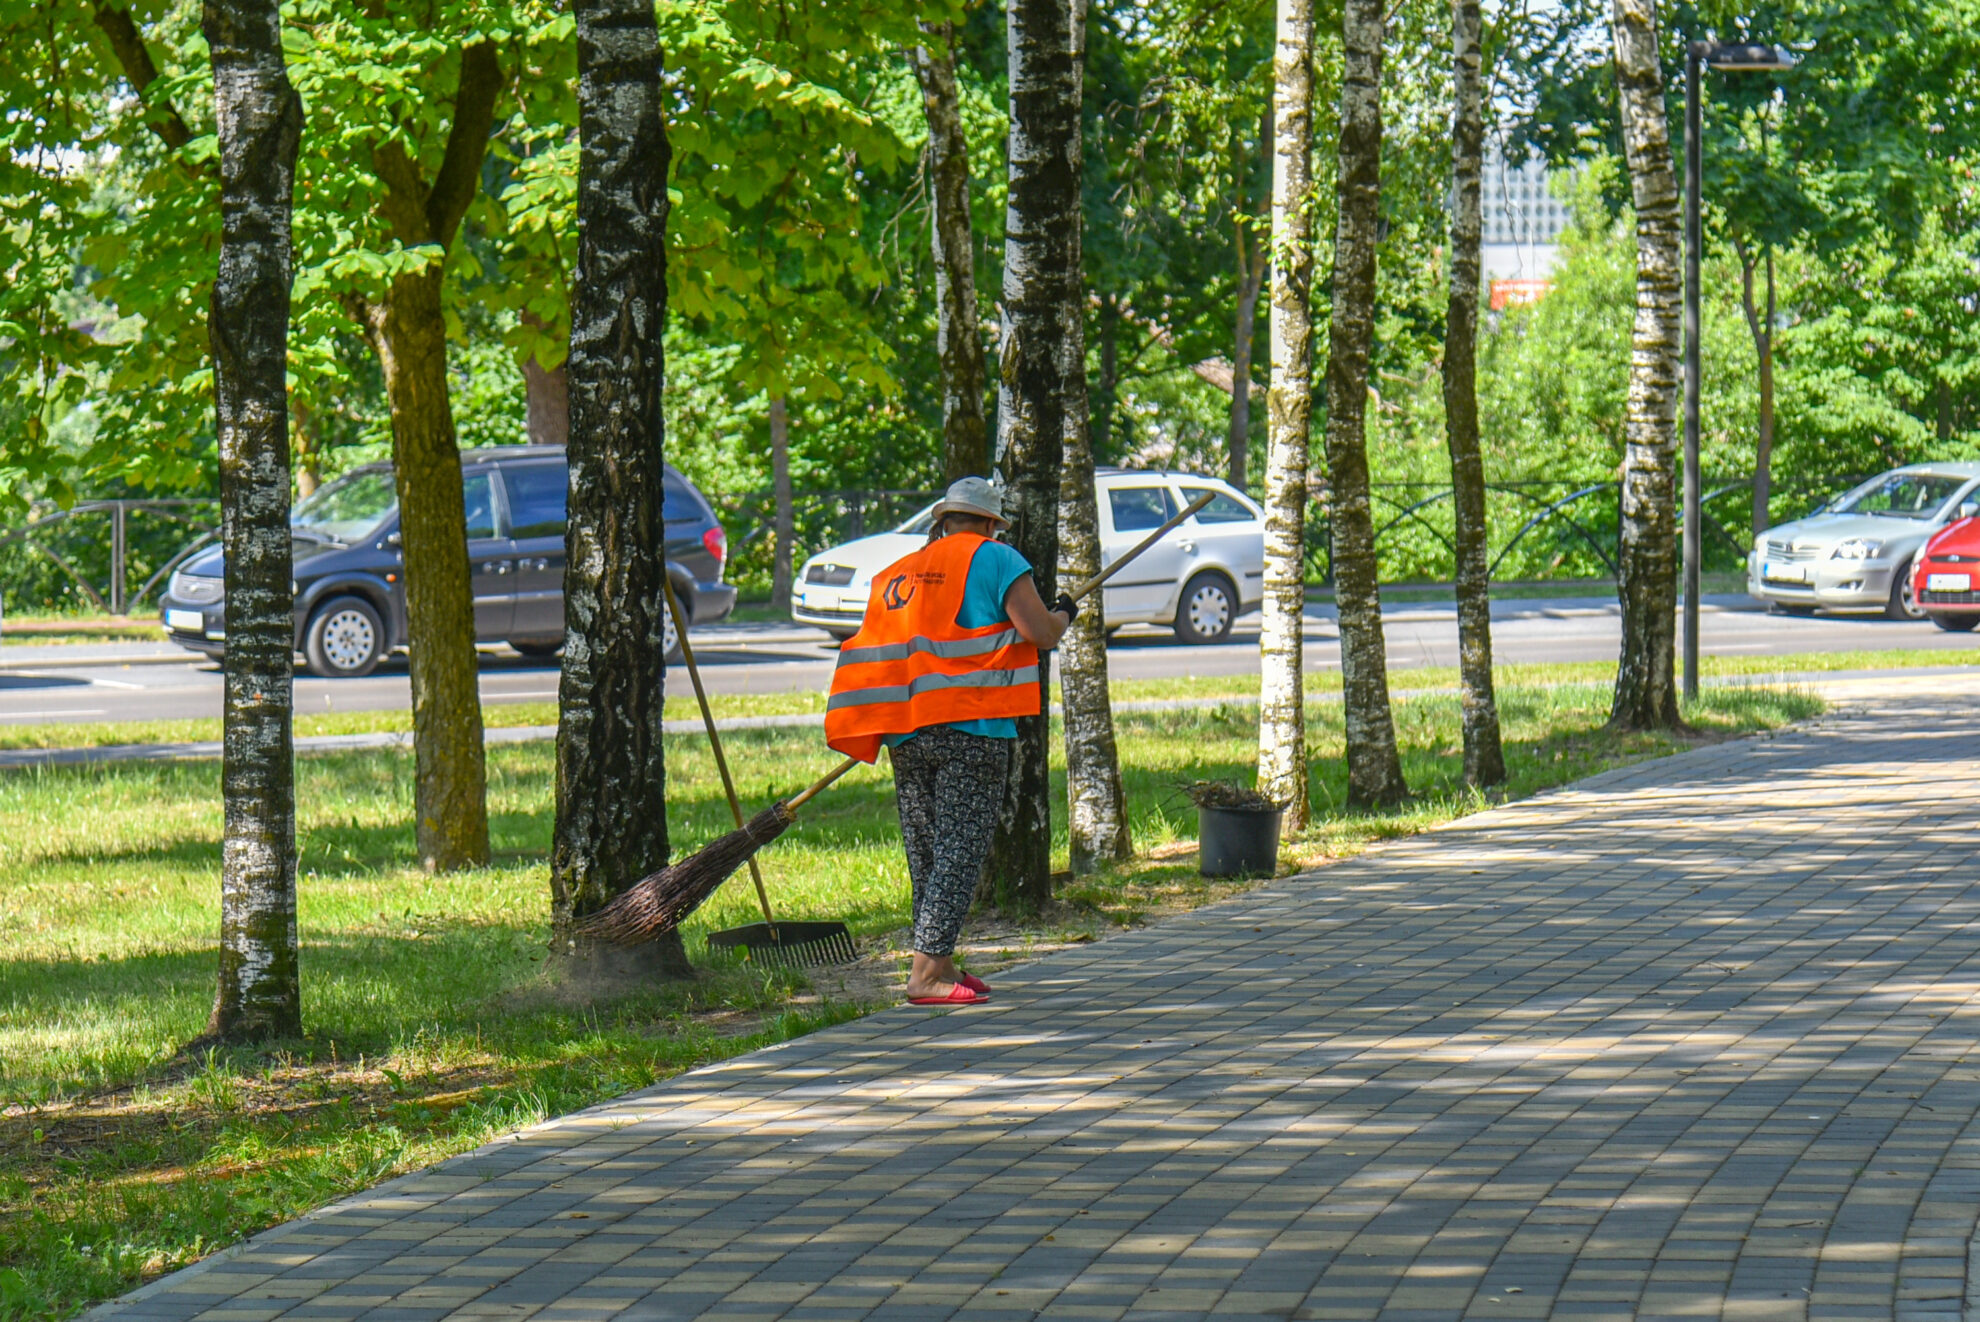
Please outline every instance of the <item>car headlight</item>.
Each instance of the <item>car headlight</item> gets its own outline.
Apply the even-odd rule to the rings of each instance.
[[[1832,554],[1832,558],[1846,560],[1864,560],[1874,558],[1882,548],[1883,544],[1882,540],[1858,537],[1846,539],[1840,543]]]

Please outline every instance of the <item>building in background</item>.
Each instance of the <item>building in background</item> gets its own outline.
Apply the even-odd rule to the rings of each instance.
[[[1544,163],[1537,158],[1510,165],[1495,146],[1488,151],[1483,166],[1481,206],[1481,274],[1489,293],[1489,308],[1498,312],[1509,306],[1537,301],[1551,286],[1548,278],[1556,259],[1558,237],[1571,221],[1567,207],[1550,191],[1550,175]]]

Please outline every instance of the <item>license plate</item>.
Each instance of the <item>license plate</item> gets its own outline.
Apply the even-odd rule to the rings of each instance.
[[[1810,581],[1810,572],[1807,566],[1768,563],[1763,565],[1762,577],[1768,581],[1805,584]]]
[[[1930,591],[1964,592],[1971,589],[1971,575],[1964,573],[1931,573],[1927,575],[1926,588]]]
[[[175,631],[199,634],[204,632],[204,617],[202,612],[172,609],[167,611],[166,619],[168,627]]]

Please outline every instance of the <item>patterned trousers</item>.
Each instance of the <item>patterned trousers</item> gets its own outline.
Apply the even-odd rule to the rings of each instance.
[[[1004,797],[1012,740],[970,734],[945,726],[933,726],[890,750],[899,814],[912,885],[915,951],[935,957],[951,955],[981,878]]]

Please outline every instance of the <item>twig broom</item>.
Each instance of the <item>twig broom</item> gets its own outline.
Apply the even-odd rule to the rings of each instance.
[[[796,810],[862,762],[850,756],[825,776],[788,800],[781,801],[741,823],[739,802],[731,801],[740,827],[674,864],[640,880],[599,911],[576,922],[576,931],[584,937],[628,946],[641,944],[677,927],[730,876],[796,822]],[[1069,595],[1076,602],[1102,587],[1113,575],[1214,499],[1214,491],[1200,497]],[[768,903],[758,876],[759,897],[769,921]],[[704,698],[703,711],[713,736],[713,723]],[[717,760],[727,784],[727,769],[718,751]],[[697,672],[691,670],[699,697],[701,691]],[[677,621],[685,647],[685,632]]]

